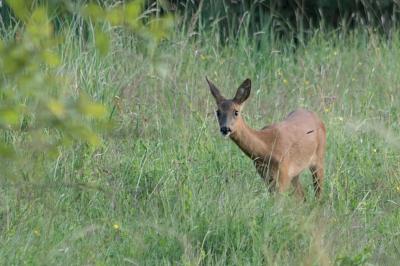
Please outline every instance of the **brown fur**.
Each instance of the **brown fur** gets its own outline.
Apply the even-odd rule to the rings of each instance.
[[[265,127],[260,130],[255,130],[249,127],[244,121],[240,113],[243,103],[250,96],[251,83],[248,79],[239,87],[235,97],[231,100],[227,100],[222,96],[217,88],[207,79],[212,93],[217,102],[219,115],[218,118],[222,133],[222,128],[229,129],[228,135],[239,147],[246,155],[252,159],[258,172],[261,176],[268,184],[271,190],[277,187],[280,193],[286,191],[291,183],[294,185],[296,194],[304,198],[303,189],[299,180],[299,176],[302,171],[308,168],[312,173],[315,192],[317,197],[321,195],[324,176],[324,158],[326,138],[326,130],[324,124],[315,113],[303,109],[299,109],[289,114],[286,119],[281,122]]]

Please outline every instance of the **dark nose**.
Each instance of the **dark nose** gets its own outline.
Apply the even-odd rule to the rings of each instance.
[[[227,135],[230,131],[231,133],[231,129],[227,127],[223,126],[225,127],[221,127],[220,130],[223,135]]]

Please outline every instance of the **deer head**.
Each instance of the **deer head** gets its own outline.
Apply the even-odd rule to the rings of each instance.
[[[239,121],[241,121],[240,114],[244,103],[248,98],[250,94],[251,88],[251,80],[247,79],[241,84],[237,90],[236,94],[233,99],[227,99],[222,95],[217,87],[210,81],[206,77],[211,93],[216,100],[217,106],[216,114],[222,135],[226,137],[235,132],[236,127]]]

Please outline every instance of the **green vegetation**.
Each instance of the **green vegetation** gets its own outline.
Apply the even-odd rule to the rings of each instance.
[[[1,112],[0,181],[0,264],[69,265],[95,264],[104,265],[224,264],[235,265],[396,265],[400,257],[400,97],[400,34],[395,32],[389,41],[369,30],[325,32],[316,30],[303,45],[281,41],[266,33],[249,38],[244,29],[231,41],[223,45],[216,31],[203,29],[191,37],[178,27],[169,39],[147,49],[148,40],[134,32],[102,22],[87,28],[91,37],[106,31],[104,50],[95,39],[76,34],[77,22],[62,24],[63,40],[55,44],[38,42],[46,47],[42,55],[40,45],[35,54],[23,49],[28,41],[17,39],[19,27],[3,29],[0,42],[1,92]],[[232,142],[221,137],[213,114],[215,106],[204,78],[207,74],[226,95],[233,95],[239,83],[249,76],[253,83],[252,93],[244,111],[246,122],[256,128],[281,120],[294,108],[303,107],[318,112],[326,124],[328,135],[324,192],[321,203],[314,201],[310,173],[304,173],[301,178],[307,189],[307,202],[299,203],[290,195],[270,195],[250,161]],[[8,73],[3,55],[21,46],[26,55],[14,54],[30,63],[32,67]],[[165,31],[150,27],[151,36],[162,36]],[[88,130],[74,135],[76,123]],[[21,83],[20,75],[28,73],[29,83]],[[68,114],[57,120],[60,110]],[[24,91],[26,84],[33,87]]]

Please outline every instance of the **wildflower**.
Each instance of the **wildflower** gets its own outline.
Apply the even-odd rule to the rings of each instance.
[[[377,149],[374,148],[373,151],[375,154],[377,151]]]
[[[330,112],[330,109],[329,108],[325,108],[324,111],[326,113]]]
[[[202,55],[200,55],[200,59],[203,61],[205,61],[207,59],[206,56]]]
[[[40,230],[37,229],[36,228],[33,232],[34,235],[38,237],[40,236]]]
[[[344,120],[343,117],[338,117],[338,120],[342,122]]]
[[[396,188],[397,192],[399,192],[400,194],[400,186],[399,184]]]
[[[305,85],[309,85],[311,83],[307,80],[305,80],[304,83]]]
[[[115,230],[120,230],[120,225],[116,223],[115,224],[114,222],[113,227]]]
[[[286,86],[288,84],[288,80],[284,79],[283,82]]]

